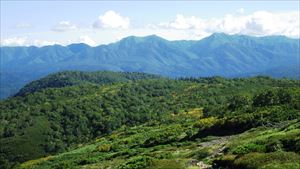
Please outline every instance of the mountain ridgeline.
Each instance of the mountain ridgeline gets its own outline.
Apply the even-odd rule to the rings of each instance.
[[[101,168],[124,169],[190,169],[190,160],[202,160],[207,164],[213,164],[225,168],[263,168],[263,166],[293,169],[294,166],[299,167],[300,151],[299,143],[300,97],[299,80],[287,79],[275,79],[263,76],[248,78],[226,78],[218,77],[196,78],[183,78],[173,79],[141,73],[103,72],[89,72],[67,71],[49,75],[39,80],[30,83],[23,88],[16,96],[0,101],[0,168],[21,168],[25,169],[40,168]],[[222,146],[226,146],[226,151],[222,152]],[[215,157],[220,152],[222,156]]]
[[[133,82],[138,80],[147,79],[157,79],[162,78],[162,77],[155,75],[148,74],[136,72],[111,72],[105,71],[91,72],[69,71],[63,71],[65,72],[60,72],[51,74],[45,77],[38,80],[32,82],[24,86],[15,96],[24,96],[27,94],[33,93],[47,88],[60,88],[68,86],[88,84],[96,84],[98,85],[111,84],[119,82],[127,82],[131,81]]]
[[[186,77],[213,76],[236,77],[263,75],[268,75],[274,77],[283,77],[300,78],[299,61],[299,39],[292,39],[282,36],[254,37],[239,35],[229,35],[221,33],[216,33],[199,41],[169,41],[154,35],[143,37],[137,37],[131,36],[114,43],[92,47],[85,44],[73,44],[66,46],[55,45],[51,46],[37,47],[33,46],[27,47],[1,47],[1,87],[0,92],[2,98],[13,95],[23,86],[29,82],[40,78],[48,74],[64,70],[81,70],[90,71],[101,70],[151,73],[171,77]]]

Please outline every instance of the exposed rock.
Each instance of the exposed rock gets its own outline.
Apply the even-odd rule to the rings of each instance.
[[[197,166],[201,167],[199,168],[202,169],[211,169],[212,167],[212,165],[205,164],[203,161],[201,161],[197,163]]]
[[[192,159],[188,161],[188,166],[196,166],[199,161],[195,159]]]

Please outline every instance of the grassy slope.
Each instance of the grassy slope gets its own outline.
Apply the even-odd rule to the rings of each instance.
[[[295,169],[300,168],[299,162],[300,160],[300,120],[298,119],[297,121],[287,122],[282,123],[278,126],[273,127],[269,128],[262,127],[255,129],[250,130],[240,135],[239,137],[228,144],[228,150],[225,155],[217,159],[215,162],[221,166],[225,167],[225,166],[233,168],[250,168],[273,169],[278,169],[282,168],[291,169]]]
[[[215,160],[221,165],[226,161],[228,165],[230,164],[232,168],[295,168],[299,167],[299,163],[300,154],[293,152],[288,152],[284,150],[277,150],[273,152],[257,152],[253,150],[237,157],[236,155],[232,155],[232,151],[236,151],[237,147],[245,146],[251,142],[264,141],[271,139],[278,142],[282,136],[289,136],[290,140],[294,139],[300,135],[299,126],[299,120],[289,122],[285,125],[280,127],[264,127],[256,128],[241,134],[228,137],[217,137],[211,136],[204,138],[200,138],[193,141],[181,141],[179,136],[183,136],[191,130],[188,126],[184,127],[179,125],[174,126],[170,125],[152,126],[140,126],[119,130],[108,136],[101,137],[89,144],[81,146],[68,152],[57,155],[30,161],[21,164],[20,168],[59,168],[58,166],[65,168],[108,168],[117,169],[129,167],[130,162],[137,165],[131,167],[150,169],[179,169],[194,168],[188,162],[194,159],[210,164]],[[159,143],[155,146],[145,147],[143,145],[148,138],[144,136],[150,136],[154,133],[163,133],[169,130],[172,128],[177,132],[171,132],[167,138],[172,141],[165,143]],[[144,156],[152,160],[147,163],[145,167],[141,167],[143,164],[135,162]],[[215,152],[221,152],[220,149],[224,149],[224,145],[226,147],[225,156],[224,152],[218,156]],[[267,142],[261,145],[266,146]]]

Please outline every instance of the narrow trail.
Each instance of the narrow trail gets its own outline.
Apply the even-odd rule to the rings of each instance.
[[[204,142],[199,143],[199,147],[200,146],[203,148],[208,148],[213,149],[212,153],[208,156],[202,160],[198,162],[197,162],[196,166],[200,167],[198,168],[201,169],[211,169],[213,165],[207,164],[203,161],[209,161],[218,156],[222,155],[226,147],[225,145],[232,139],[237,137],[237,135],[232,135],[234,136],[228,136],[218,137],[212,140]]]
[[[222,137],[219,137],[213,140],[212,140],[205,142],[200,143],[199,146],[203,147],[204,148],[219,147],[213,151],[213,153],[208,157],[214,157],[218,155],[218,154],[223,152],[226,147],[225,146],[227,142],[228,144],[229,140],[230,140],[236,137],[237,136],[226,136]]]

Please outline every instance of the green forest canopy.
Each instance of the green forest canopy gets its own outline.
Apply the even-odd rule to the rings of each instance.
[[[22,89],[17,96],[4,100],[0,102],[0,145],[0,158],[7,166],[48,155],[65,151],[81,143],[89,142],[95,138],[108,135],[123,127],[131,127],[152,122],[154,126],[162,124],[171,126],[179,124],[184,126],[183,131],[188,126],[194,131],[181,138],[170,136],[157,136],[154,141],[150,139],[142,144],[137,142],[138,146],[147,147],[182,140],[193,140],[211,135],[221,136],[241,133],[254,127],[271,125],[288,120],[299,119],[300,97],[299,80],[281,79],[275,79],[264,77],[225,79],[220,77],[171,79],[145,74],[133,73],[94,72],[90,73],[76,72],[64,72],[55,74],[29,84]]]

